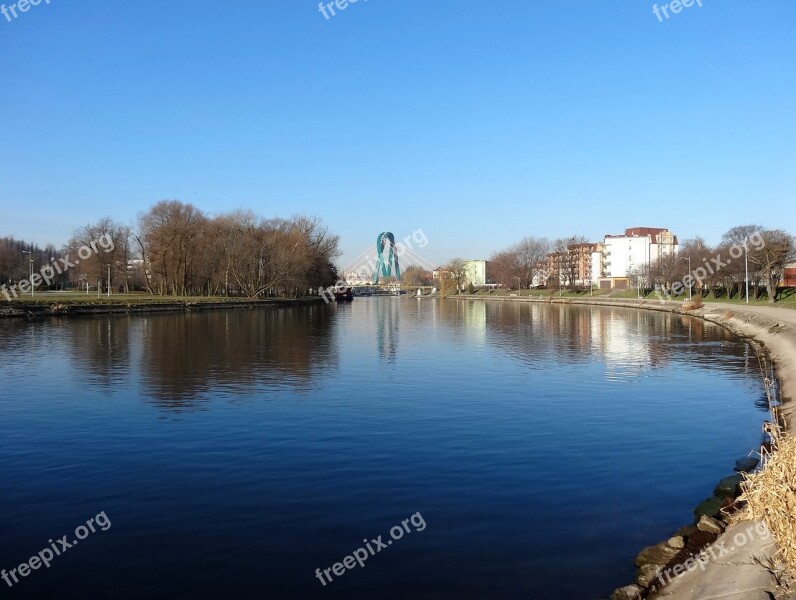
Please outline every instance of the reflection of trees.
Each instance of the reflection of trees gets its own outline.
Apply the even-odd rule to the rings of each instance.
[[[161,407],[172,409],[191,408],[201,396],[220,386],[251,387],[258,385],[303,387],[320,371],[334,363],[337,354],[330,341],[331,325],[330,312],[327,307],[316,306],[277,310],[240,310],[174,315],[149,315],[144,317],[95,319],[88,320],[80,324],[82,334],[76,342],[78,352],[83,353],[83,363],[91,373],[108,379],[107,373],[130,369],[130,354],[140,355],[139,362],[131,368],[138,369],[144,393],[153,397]],[[124,353],[116,348],[125,347]]]
[[[89,383],[107,387],[124,381],[127,376],[130,363],[130,317],[116,317],[114,318],[99,318],[77,319],[70,322],[72,333],[68,338],[73,347],[73,355],[76,359],[90,375]]]

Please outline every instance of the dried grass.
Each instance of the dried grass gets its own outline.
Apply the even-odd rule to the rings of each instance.
[[[760,449],[761,469],[757,472],[745,475],[745,479],[741,484],[742,495],[737,500],[746,504],[743,518],[758,519],[765,523],[778,545],[777,559],[788,574],[796,576],[796,438],[786,431],[779,410],[779,403],[775,393],[776,386],[773,373],[764,357],[759,357],[764,375],[764,385],[770,408],[771,420],[764,425],[764,430],[771,442]]]
[[[701,308],[703,304],[702,296],[698,295],[694,297],[688,302],[684,303],[682,309],[685,312],[689,312]]]

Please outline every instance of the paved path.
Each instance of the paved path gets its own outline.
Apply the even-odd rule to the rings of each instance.
[[[759,564],[758,559],[770,558],[774,550],[773,541],[760,539],[755,534],[754,523],[746,521],[730,526],[714,545],[714,558],[708,559],[703,568],[697,567],[674,578],[653,598],[671,600],[770,600],[777,587],[777,582],[773,575]],[[734,539],[743,544],[736,547]]]
[[[771,306],[748,305],[716,302],[710,302],[703,305],[707,310],[715,307],[724,310],[739,312],[747,312],[782,321],[791,325],[796,326],[796,309],[779,307],[775,305]]]

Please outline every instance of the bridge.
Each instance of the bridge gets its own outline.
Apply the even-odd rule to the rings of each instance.
[[[372,246],[362,252],[356,259],[342,270],[341,274],[356,295],[397,295],[409,293],[416,294],[419,288],[424,296],[432,293],[434,286],[408,286],[400,282],[402,267],[417,266],[429,271],[434,271],[436,267],[415,251],[412,242],[414,236],[408,236],[401,242],[396,242],[393,232],[382,232],[376,237],[375,253]],[[423,233],[423,246],[427,243]],[[412,234],[422,233],[421,229]],[[415,239],[416,244],[421,241]]]
[[[416,295],[419,288],[422,295],[430,295],[436,288],[432,286],[421,285],[417,286],[411,286],[398,283],[390,283],[377,285],[367,284],[351,284],[350,286],[355,296],[387,296],[410,295]]]

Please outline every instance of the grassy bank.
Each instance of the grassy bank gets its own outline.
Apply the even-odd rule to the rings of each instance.
[[[591,292],[578,292],[551,290],[481,290],[469,295],[479,297],[492,297],[507,296],[552,298],[591,298],[636,299],[640,296],[636,290],[595,290]],[[779,307],[796,309],[796,288],[787,288],[780,293],[777,301],[773,306]],[[719,302],[746,306],[745,299],[737,296],[730,298],[720,294],[717,298],[712,293],[701,297],[704,303]],[[764,295],[757,300],[750,298],[749,306],[772,306],[768,301],[768,297]],[[687,293],[679,296],[672,296],[669,300],[685,302],[688,298]],[[642,294],[641,299],[659,299],[655,293]]]
[[[312,304],[324,302],[320,297],[251,299],[234,297],[156,296],[145,294],[118,294],[107,296],[88,295],[79,293],[40,293],[33,297],[27,296],[8,301],[0,300],[0,317],[34,317],[64,315],[106,314],[132,312],[174,312],[200,310],[289,306]]]

